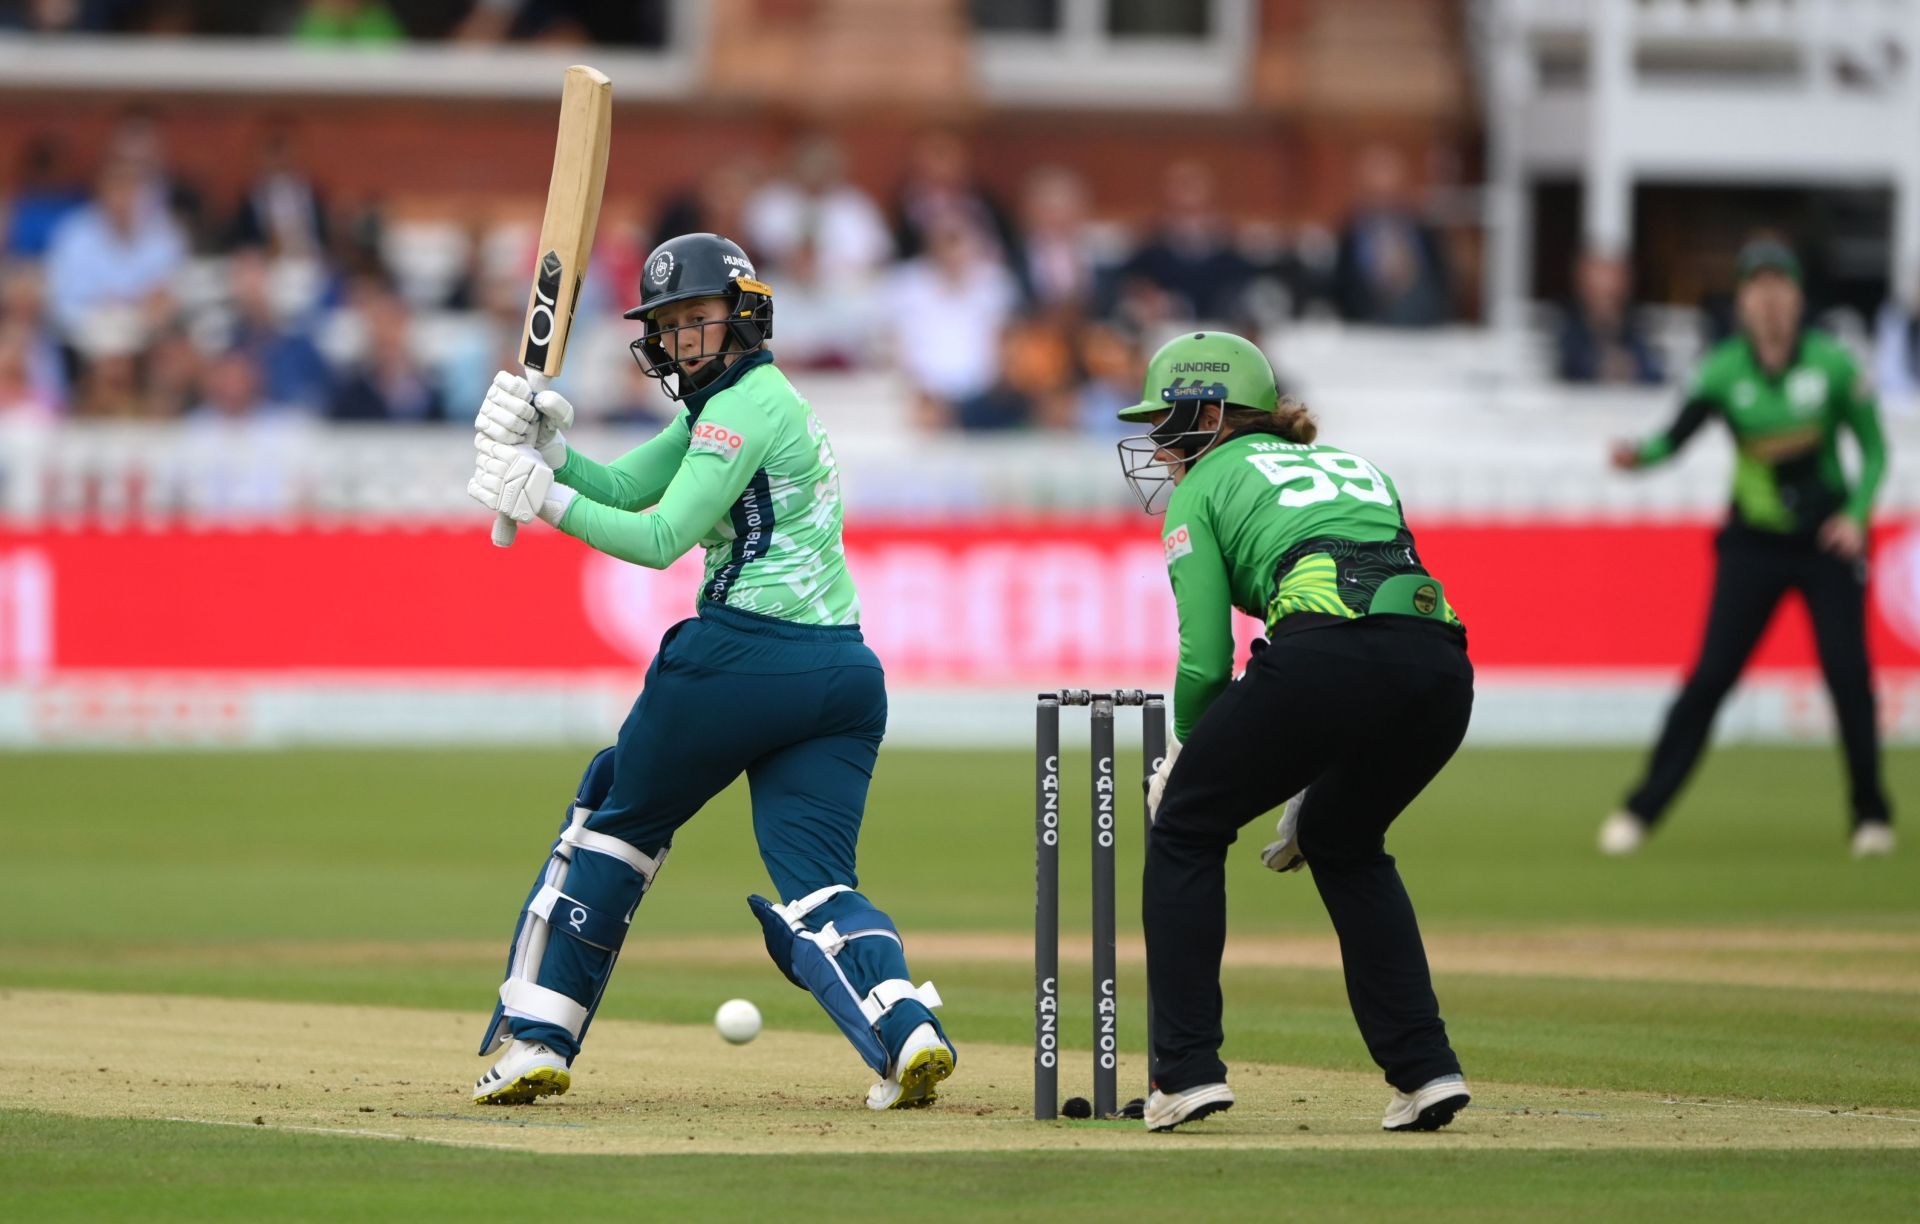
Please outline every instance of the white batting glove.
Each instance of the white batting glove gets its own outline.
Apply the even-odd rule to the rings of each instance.
[[[557,392],[543,389],[533,396],[532,405],[538,415],[532,443],[551,468],[557,470],[565,464],[567,457],[567,446],[562,430],[573,427],[575,416],[573,406]]]
[[[491,442],[513,447],[531,440],[538,414],[532,403],[531,387],[526,379],[505,370],[495,375],[475,418],[476,446]]]
[[[1181,742],[1170,737],[1166,754],[1148,781],[1146,800],[1146,805],[1150,823],[1155,820],[1175,761],[1181,749]]]
[[[555,483],[553,470],[534,447],[527,445],[510,447],[499,444],[481,448],[468,489],[469,494],[489,509],[508,516],[517,523],[527,523],[537,516],[557,527],[576,494],[573,490]]]
[[[513,446],[531,442],[550,467],[556,470],[565,464],[568,447],[561,431],[572,426],[575,416],[572,405],[556,392],[547,389],[534,394],[527,379],[507,371],[499,371],[491,384],[475,419],[475,448],[483,452],[489,444]]]

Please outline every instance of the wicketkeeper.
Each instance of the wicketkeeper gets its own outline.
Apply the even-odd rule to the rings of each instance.
[[[1142,402],[1120,412],[1122,419],[1150,424],[1152,432],[1120,443],[1123,470],[1149,512],[1165,499],[1163,542],[1181,624],[1174,716],[1177,740],[1151,785],[1143,912],[1154,1023],[1148,1130],[1165,1131],[1233,1105],[1224,1062],[1220,970],[1226,931],[1225,860],[1241,827],[1284,804],[1278,838],[1261,856],[1277,872],[1308,866],[1338,936],[1352,1011],[1369,1050],[1395,1091],[1382,1123],[1387,1130],[1430,1130],[1447,1124],[1471,1099],[1441,1020],[1415,915],[1384,840],[1387,829],[1452,757],[1468,726],[1474,690],[1465,633],[1440,584],[1420,563],[1391,479],[1358,455],[1315,443],[1316,427],[1304,406],[1280,399],[1271,367],[1258,347],[1237,336],[1203,331],[1168,342],[1149,363]],[[1235,609],[1262,620],[1270,642],[1234,680],[1231,617]]]

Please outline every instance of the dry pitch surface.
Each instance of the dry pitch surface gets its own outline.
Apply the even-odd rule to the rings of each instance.
[[[468,1056],[483,1017],[435,1011],[137,995],[0,989],[0,1029],[58,1034],[58,1041],[10,1042],[0,1053],[5,1105],[88,1117],[141,1118],[544,1152],[595,1153],[845,1153],[849,1151],[1230,1148],[1364,1148],[1531,1149],[1920,1147],[1920,1115],[1858,1103],[1686,1099],[1475,1081],[1476,1103],[1451,1129],[1432,1135],[1385,1135],[1377,1127],[1386,1092],[1375,1074],[1242,1064],[1233,1069],[1240,1102],[1232,1112],[1171,1136],[1148,1136],[1137,1123],[1032,1122],[1029,1049],[969,1042],[939,1104],[921,1112],[873,1115],[860,1104],[869,1076],[838,1036],[772,1030],[745,1047],[729,1047],[708,1028],[601,1020],[568,1096],[517,1109],[474,1107],[464,1087],[484,1064]],[[1086,1053],[1069,1052],[1063,1065],[1063,1091],[1085,1092]],[[1138,1092],[1139,1067],[1122,1065],[1122,1097]]]

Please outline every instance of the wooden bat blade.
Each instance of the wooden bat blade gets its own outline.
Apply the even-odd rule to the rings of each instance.
[[[536,388],[562,369],[580,289],[592,247],[603,192],[611,126],[611,81],[605,74],[582,64],[566,69],[548,196],[539,237],[538,255],[522,338],[522,364]],[[492,538],[495,546],[510,547],[516,535],[516,523],[504,513],[496,517]]]
[[[581,284],[589,260],[603,192],[611,126],[611,81],[592,67],[577,65],[566,70],[549,192],[540,232],[537,262],[523,334],[522,361],[528,370],[555,376],[561,372]]]

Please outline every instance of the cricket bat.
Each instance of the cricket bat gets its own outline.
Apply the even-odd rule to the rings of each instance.
[[[582,281],[592,247],[604,185],[611,125],[611,81],[605,74],[585,65],[571,66],[565,72],[552,171],[539,240],[538,255],[521,342],[521,363],[535,393],[561,372]],[[492,540],[500,548],[512,545],[518,525],[503,513],[494,522]]]

